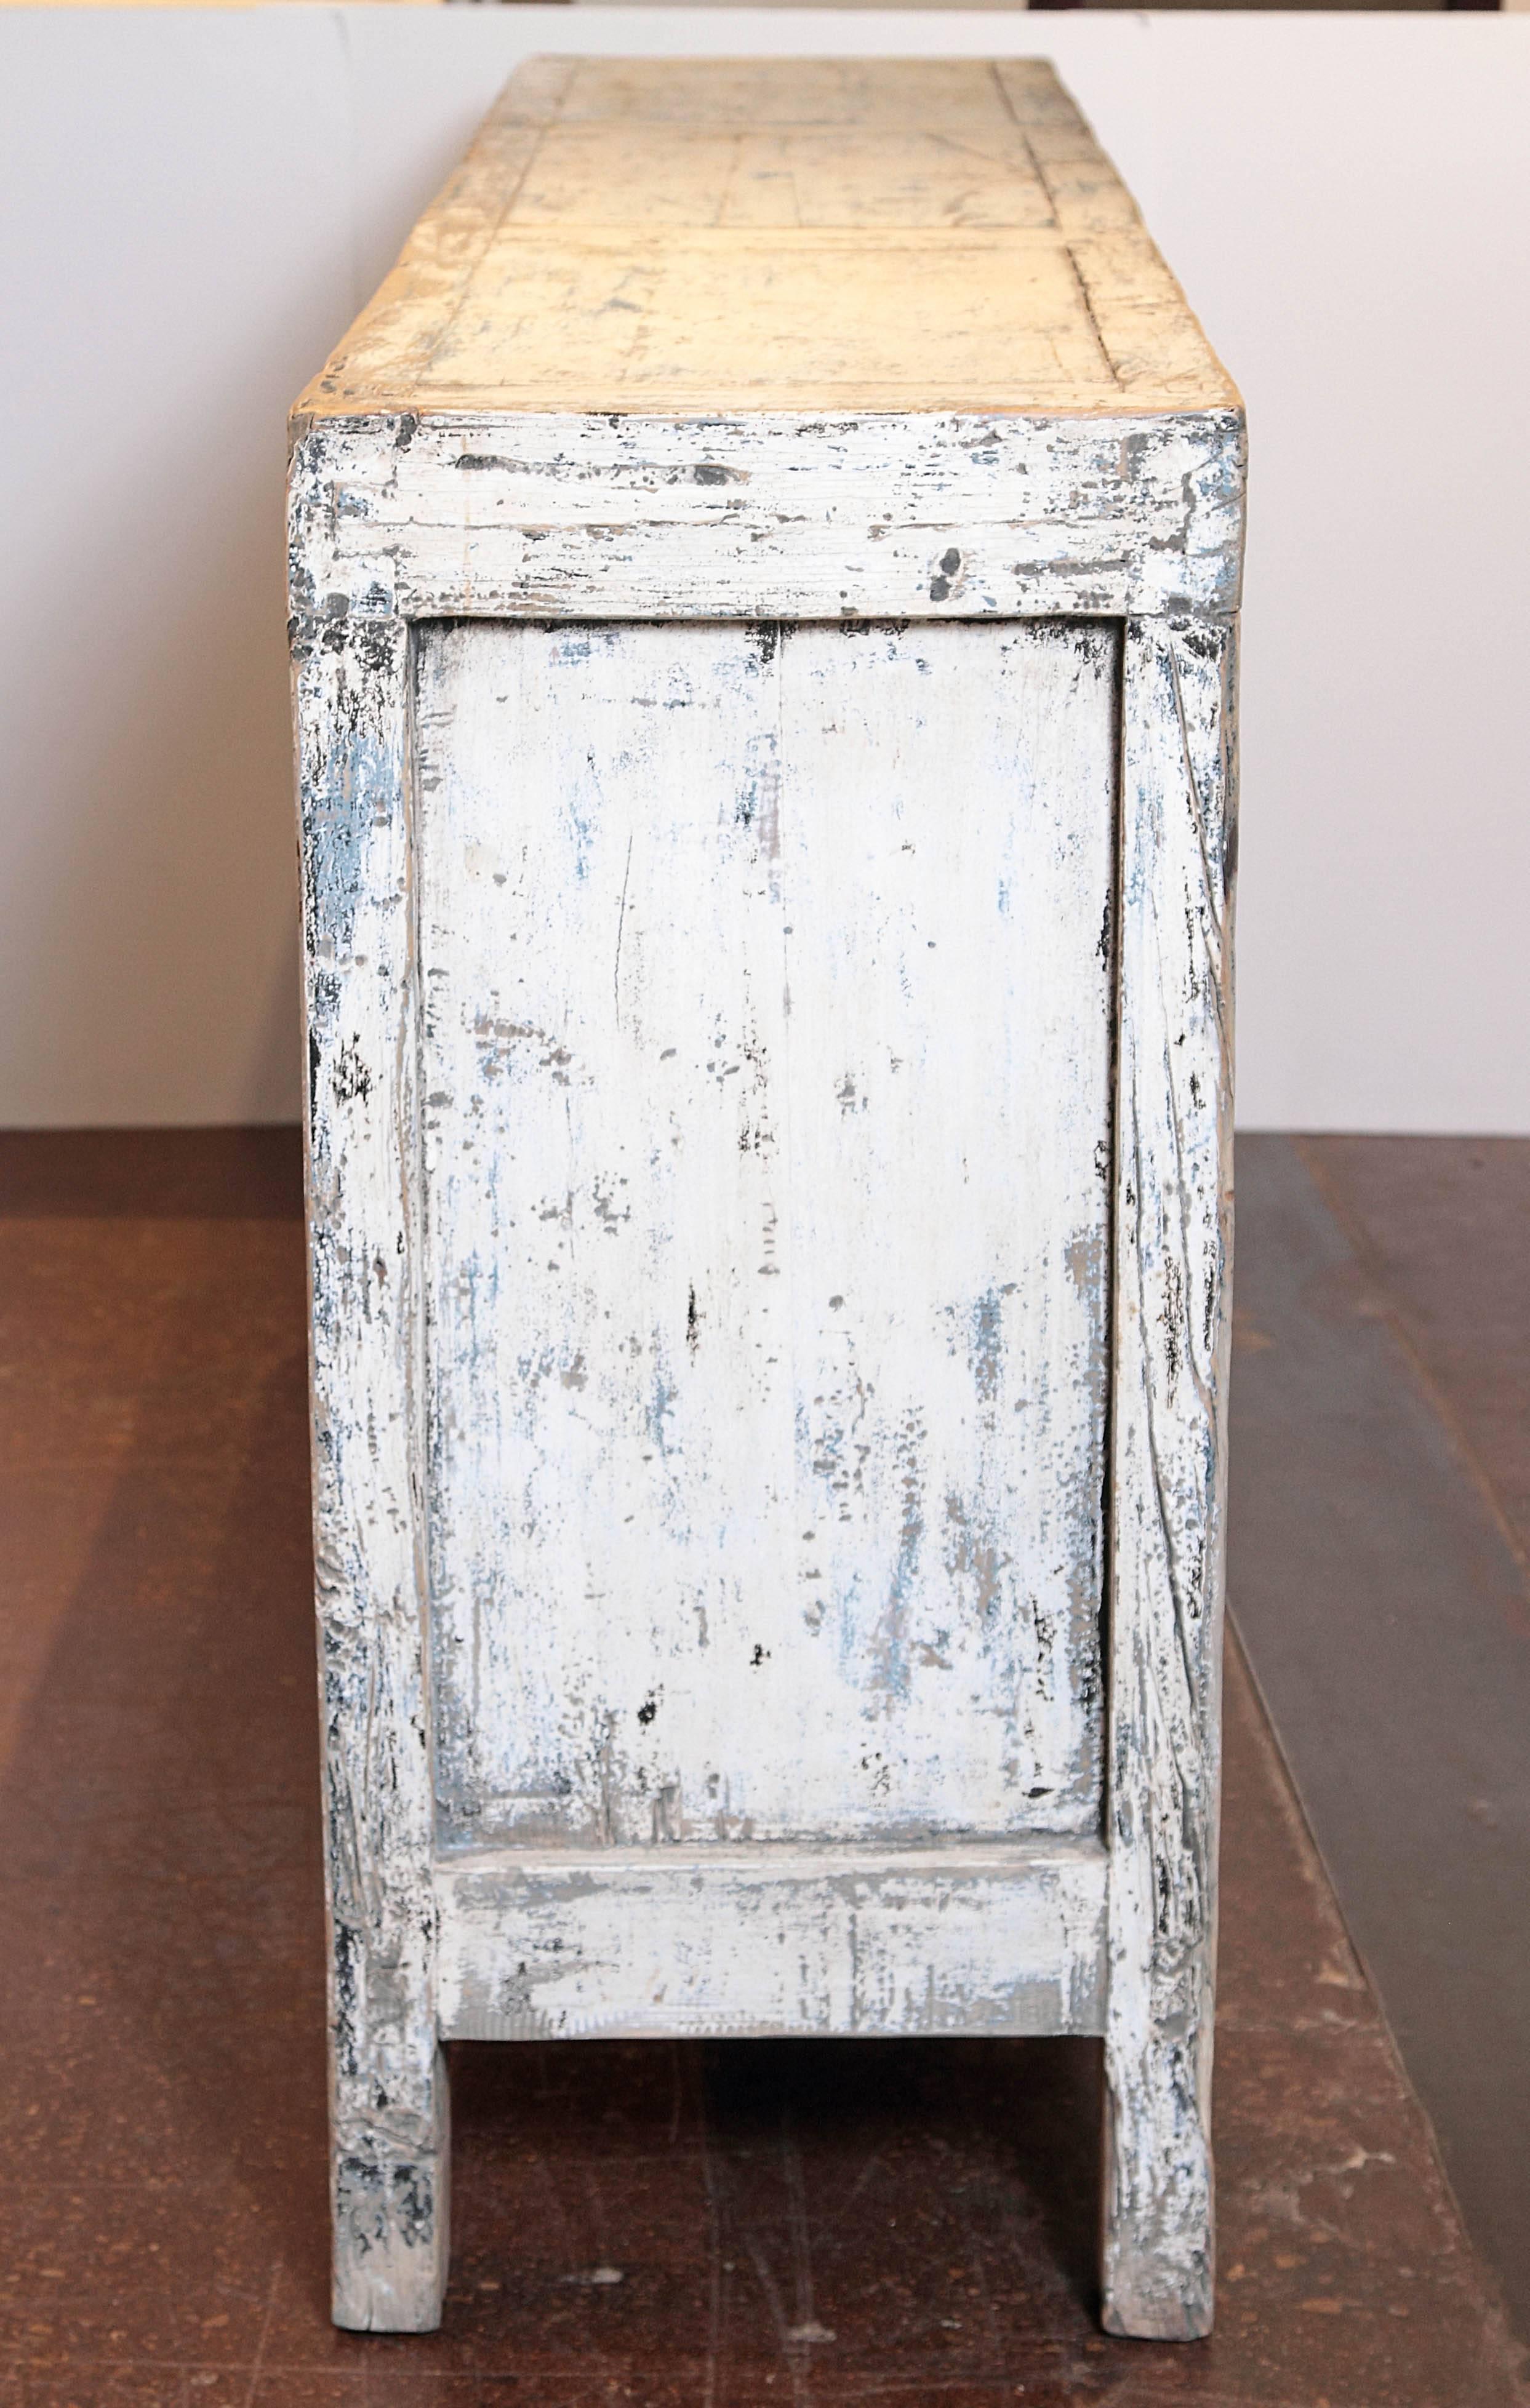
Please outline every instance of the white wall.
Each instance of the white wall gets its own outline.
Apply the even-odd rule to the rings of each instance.
[[[516,59],[534,50],[1049,53],[1110,148],[1249,399],[1254,466],[1245,656],[1239,1114],[1247,1125],[1530,1131],[1530,823],[1522,665],[1530,648],[1530,21],[1482,15],[1165,15],[340,7],[286,6],[243,10],[0,10],[0,1125],[287,1118],[297,1111],[295,957],[280,559],[284,408],[372,286]]]

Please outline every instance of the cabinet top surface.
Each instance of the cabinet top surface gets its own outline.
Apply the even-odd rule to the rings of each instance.
[[[544,60],[529,61],[511,79],[455,175],[415,228],[398,264],[297,405],[297,418],[609,411],[652,416],[864,411],[1127,416],[1238,408],[1238,398],[1116,174],[1048,64],[1037,61]]]

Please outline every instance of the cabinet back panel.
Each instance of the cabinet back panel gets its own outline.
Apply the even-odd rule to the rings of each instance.
[[[427,1293],[425,1379],[434,1711],[442,1842],[877,1839],[1095,1829],[1101,1807],[1101,1671],[1119,637],[1105,624],[546,625],[467,621],[416,630],[414,726]]]

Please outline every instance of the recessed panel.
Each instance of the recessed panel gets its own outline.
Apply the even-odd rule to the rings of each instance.
[[[987,623],[896,626],[447,624],[419,631],[415,727],[428,1294],[426,1378],[433,1663],[442,1838],[614,1844],[1092,1832],[1099,1817],[1117,641],[1108,626]]]

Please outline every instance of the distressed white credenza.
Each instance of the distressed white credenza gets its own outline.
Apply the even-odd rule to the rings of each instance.
[[[1190,2338],[1212,2319],[1211,2059],[1228,1308],[1235,638],[1243,517],[1242,408],[1108,163],[1044,64],[540,61],[521,70],[385,285],[294,411],[290,566],[306,899],[316,1515],[330,1911],[336,2318],[352,2328],[426,2329],[438,2320],[448,2257],[447,2040],[625,2034],[1103,2034],[1107,2076],[1103,2314],[1116,2332]]]

